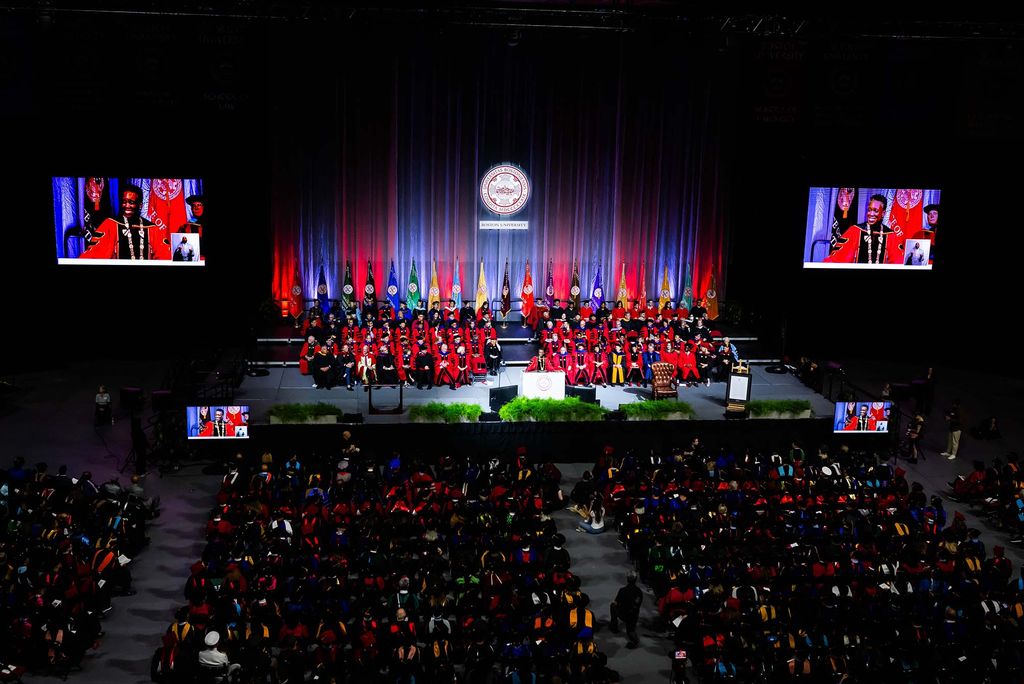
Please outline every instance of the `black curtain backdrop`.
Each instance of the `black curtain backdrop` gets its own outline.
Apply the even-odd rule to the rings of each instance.
[[[474,296],[482,260],[491,300],[499,297],[505,259],[509,260],[513,296],[519,296],[527,259],[537,288],[541,289],[551,260],[557,296],[567,297],[573,260],[579,261],[584,298],[588,297],[599,265],[605,291],[614,296],[625,262],[630,296],[636,295],[640,266],[646,262],[646,292],[657,299],[667,267],[671,294],[678,300],[691,263],[695,292],[703,294],[714,272],[722,290],[724,240],[723,142],[729,123],[721,116],[723,95],[714,55],[697,60],[692,50],[623,36],[535,35],[512,47],[501,32],[352,36],[342,44],[280,42],[273,57],[272,100],[276,105],[272,213],[274,236],[273,295],[287,298],[297,259],[308,298],[314,292],[320,267],[325,269],[332,297],[337,297],[346,259],[352,260],[356,292],[361,291],[369,261],[381,293],[393,259],[403,299],[413,258],[424,290],[429,283],[432,261],[437,263],[441,297],[448,298],[457,259],[465,298]],[[534,192],[527,208],[513,218],[530,221],[530,231],[477,231],[477,221],[485,217],[476,192],[483,172],[501,161],[519,164],[531,177]]]

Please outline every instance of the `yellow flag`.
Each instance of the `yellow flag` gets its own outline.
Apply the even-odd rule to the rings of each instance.
[[[483,259],[481,260],[476,297],[476,310],[479,312],[483,304],[488,301],[488,293],[485,275]]]
[[[428,302],[427,304],[428,308],[432,308],[435,302],[439,303],[440,299],[440,295],[437,272],[436,269],[436,262],[432,262],[432,266],[431,279],[428,294]]]
[[[719,315],[719,299],[716,286],[716,277],[712,271],[708,288],[705,294],[706,302],[706,308],[708,312],[708,319],[713,320],[717,319]]]
[[[626,263],[623,261],[622,266],[621,277],[616,296],[616,300],[620,302],[622,307],[627,308],[629,307],[628,296],[628,287],[626,279]]]
[[[667,265],[664,270],[664,275],[659,298],[659,310],[664,309],[667,304],[671,299],[670,285],[669,281],[668,268]]]

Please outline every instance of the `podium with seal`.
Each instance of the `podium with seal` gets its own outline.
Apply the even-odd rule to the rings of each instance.
[[[566,380],[565,373],[561,371],[552,372],[544,371],[531,371],[522,373],[522,381],[521,394],[528,398],[565,399],[565,384]]]

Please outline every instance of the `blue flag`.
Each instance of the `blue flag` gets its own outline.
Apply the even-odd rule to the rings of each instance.
[[[591,306],[594,311],[596,311],[604,301],[604,294],[601,276],[601,266],[599,265],[593,282],[591,300]]]
[[[456,309],[462,308],[462,290],[460,280],[459,267],[459,263],[457,259],[454,273],[450,299],[454,299]]]
[[[392,259],[386,292],[386,296],[394,310],[398,310],[399,306],[398,283],[395,267]]]
[[[322,311],[325,317],[330,308],[329,294],[327,282],[323,266],[321,264],[319,275],[317,290],[317,296]]]

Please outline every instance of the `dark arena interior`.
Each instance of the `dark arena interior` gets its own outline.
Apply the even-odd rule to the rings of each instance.
[[[323,684],[711,682],[1024,682],[1024,476],[1018,455],[1024,395],[1010,313],[1021,284],[1012,262],[1024,249],[1015,209],[1024,141],[1024,25],[1011,8],[884,5],[773,7],[657,0],[356,3],[324,0],[0,0],[0,184],[9,207],[1,282],[19,303],[6,314],[0,370],[0,682]]]

